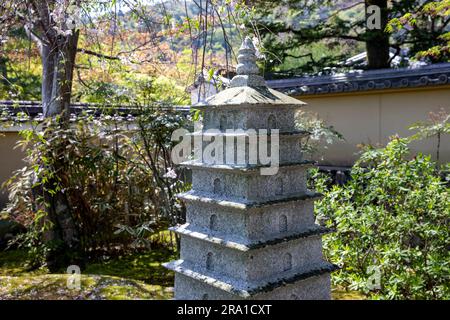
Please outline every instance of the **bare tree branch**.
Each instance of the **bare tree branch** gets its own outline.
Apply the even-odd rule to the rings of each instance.
[[[89,50],[87,49],[79,48],[78,47],[77,52],[85,54],[92,55],[97,57],[106,59],[111,60],[119,60],[121,59],[117,56],[113,56],[107,55]]]

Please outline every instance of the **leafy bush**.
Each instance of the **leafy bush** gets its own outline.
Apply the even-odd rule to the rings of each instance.
[[[413,158],[409,157],[408,140],[394,137],[385,148],[379,149],[367,147],[352,169],[350,182],[342,186],[331,186],[327,177],[314,171],[313,180],[316,189],[324,194],[324,198],[316,203],[317,218],[320,224],[333,228],[336,232],[324,237],[324,247],[327,258],[341,266],[341,270],[334,272],[333,283],[350,289],[363,291],[374,298],[393,299],[450,299],[450,293],[450,214],[448,181],[444,181],[430,157],[419,154]],[[377,272],[380,276],[380,282],[376,282]]]
[[[27,150],[26,166],[15,173],[8,183],[10,202],[6,210],[11,217],[27,226],[28,232],[17,240],[33,252],[38,264],[50,255],[67,256],[60,264],[77,259],[83,259],[94,250],[108,250],[117,244],[126,245],[149,244],[149,237],[184,219],[184,208],[174,195],[187,188],[170,159],[171,135],[173,130],[183,125],[185,120],[182,115],[157,108],[143,108],[133,122],[119,116],[102,116],[82,115],[69,126],[63,120],[51,119],[43,123],[43,130],[29,130],[21,132],[24,138],[21,143]],[[60,197],[56,205],[52,204],[51,197]]]
[[[323,119],[321,119],[317,113],[302,110],[296,115],[295,122],[297,129],[306,131],[310,133],[301,141],[302,149],[306,156],[316,159],[324,157],[320,153],[330,145],[336,142],[345,140],[342,134],[335,130],[333,126],[328,125]]]
[[[432,138],[436,138],[436,161],[439,162],[440,160],[440,153],[441,139],[443,135],[450,134],[450,115],[443,107],[437,112],[429,112],[428,122],[418,122],[412,125],[409,129],[418,131],[410,138],[413,140],[418,140]]]

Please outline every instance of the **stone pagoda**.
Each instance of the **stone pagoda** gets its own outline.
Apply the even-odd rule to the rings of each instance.
[[[228,88],[194,107],[203,111],[203,128],[191,135],[203,137],[200,147],[204,151],[211,135],[218,139],[226,137],[231,143],[223,143],[223,149],[216,153],[225,158],[224,162],[205,160],[204,156],[182,164],[192,169],[192,190],[178,196],[187,204],[186,224],[170,229],[181,236],[180,259],[166,264],[166,268],[175,271],[175,299],[252,299],[330,299],[330,273],[337,268],[323,259],[321,236],[330,231],[315,224],[314,200],[321,195],[308,190],[306,185],[307,171],[313,164],[303,160],[300,139],[309,133],[296,129],[295,115],[305,103],[268,88],[256,65],[256,51],[251,40],[247,37],[239,51],[237,73]],[[252,162],[250,136],[247,132],[252,130],[267,129],[270,133],[266,147],[271,148],[271,143],[279,143],[279,163],[275,174],[262,174],[262,169],[269,165]],[[238,162],[236,153],[238,141],[245,141],[245,156],[241,156]],[[277,140],[271,135],[273,131],[279,134]]]

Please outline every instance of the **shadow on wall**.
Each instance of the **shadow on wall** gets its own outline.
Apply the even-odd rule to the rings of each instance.
[[[18,132],[0,132],[0,184],[2,184],[11,177],[14,171],[23,167],[24,165],[23,158],[25,157],[25,153],[19,148],[15,148],[16,144],[20,137],[19,138]],[[0,209],[4,208],[7,202],[8,198],[7,192],[3,188],[0,192]]]

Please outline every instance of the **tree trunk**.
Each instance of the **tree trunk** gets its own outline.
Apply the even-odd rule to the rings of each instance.
[[[53,117],[58,115],[62,115],[61,119],[63,126],[68,126],[69,124],[71,95],[73,70],[76,54],[76,46],[78,38],[78,32],[63,41],[65,42],[60,44],[57,51],[48,50],[46,56],[43,56],[43,64],[48,67],[42,71],[46,78],[43,82],[43,97],[42,102],[43,108],[43,112],[46,117]],[[54,194],[45,191],[45,202],[48,206],[47,210],[48,216],[55,229],[51,230],[54,243],[56,244],[55,250],[51,251],[47,258],[47,264],[49,269],[56,270],[62,267],[66,267],[71,264],[79,263],[79,235],[67,195],[60,191]],[[60,176],[65,170],[66,165],[64,157],[54,162],[54,170],[61,172],[58,175],[60,183],[64,185],[67,181]],[[61,148],[56,154],[65,153],[65,144],[61,143]],[[48,187],[56,186],[56,181],[49,181]]]
[[[8,58],[6,57],[0,57],[0,83],[1,83],[6,86],[8,85],[8,79],[7,66]]]
[[[42,104],[44,116],[61,122],[64,127],[69,125],[70,110],[73,76],[79,34],[79,30],[74,30],[69,34],[61,34],[54,30],[53,22],[48,17],[49,9],[45,3],[41,3],[39,10],[42,29],[41,33],[45,36],[40,44],[42,65]],[[57,172],[57,177],[45,183],[43,187],[43,196],[46,207],[47,217],[53,227],[44,234],[44,242],[52,245],[47,257],[47,264],[50,270],[57,270],[79,262],[79,233],[71,209],[70,203],[67,195],[61,191],[51,192],[58,184],[64,186],[66,180],[63,176],[67,165],[64,157],[55,158],[54,154],[64,154],[66,141],[58,145],[59,150],[51,150],[52,155],[47,158],[52,159],[51,169]],[[61,116],[58,120],[54,116]],[[54,133],[49,132],[50,137]]]
[[[62,38],[55,39],[57,43],[45,44],[42,45],[42,63],[43,67],[42,78],[42,103],[44,116],[49,117],[64,114],[67,116],[70,114],[70,103],[72,90],[73,74],[78,43],[79,31],[77,31],[72,35]]]
[[[51,116],[57,114],[58,110],[56,106],[52,104],[53,80],[55,76],[55,63],[58,54],[57,49],[49,44],[42,44],[41,61],[42,59],[42,86],[41,91],[43,112],[44,116]]]
[[[368,69],[377,69],[388,68],[390,67],[389,62],[390,58],[389,51],[390,47],[389,38],[389,34],[385,31],[388,21],[388,0],[365,0],[366,10],[366,20],[370,18],[373,14],[369,13],[367,9],[368,8],[373,5],[380,7],[380,17],[378,17],[380,24],[380,28],[370,29],[366,26],[367,29],[365,34],[368,65]]]

